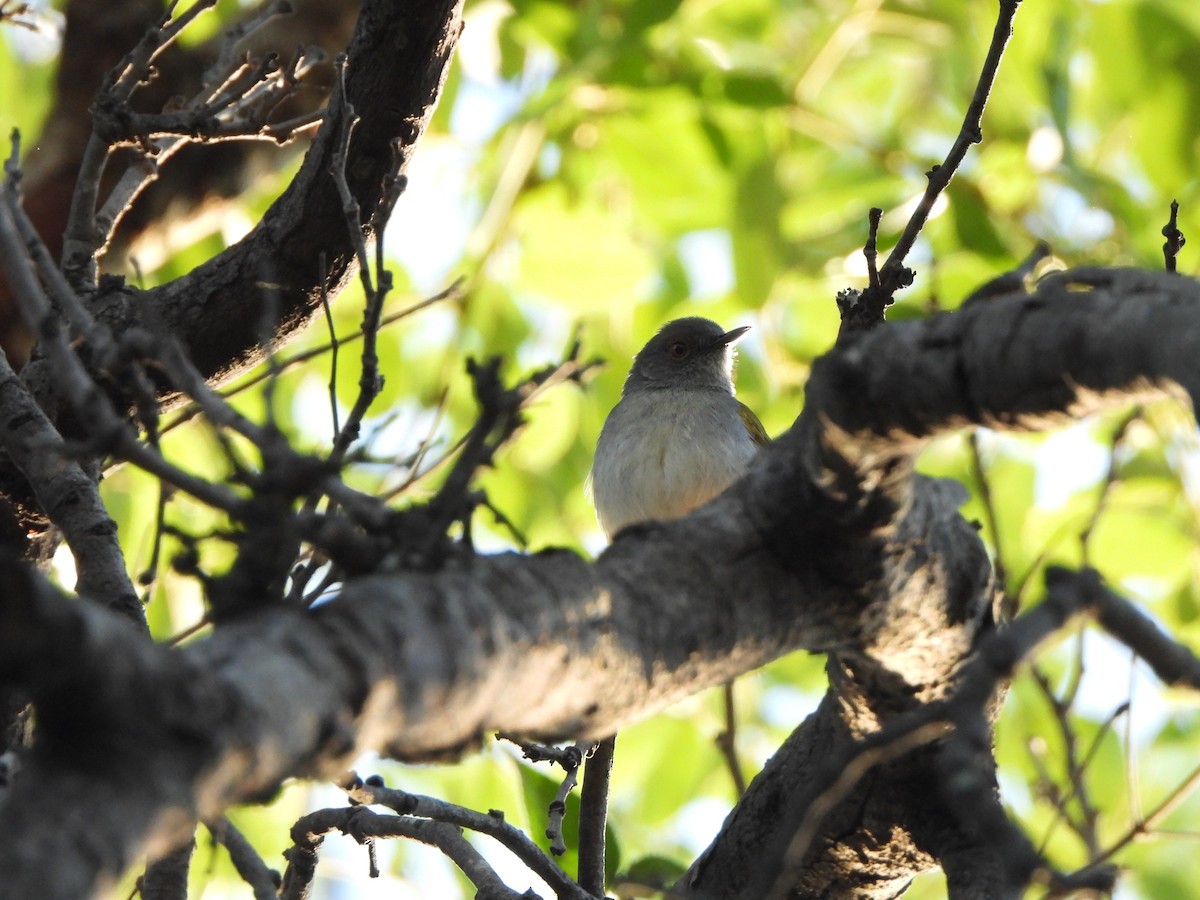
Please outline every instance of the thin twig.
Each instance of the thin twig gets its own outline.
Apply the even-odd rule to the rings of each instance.
[[[1118,449],[1134,422],[1141,420],[1144,414],[1142,407],[1138,406],[1128,412],[1119,422],[1110,442],[1109,463],[1100,489],[1100,493],[1091,515],[1079,535],[1083,565],[1091,565],[1091,536],[1111,498],[1112,490],[1119,480],[1119,472]]]
[[[987,55],[958,135],[943,162],[928,171],[926,190],[911,214],[898,240],[878,273],[864,290],[848,288],[838,292],[836,299],[841,321],[838,337],[839,345],[856,334],[876,327],[884,321],[887,307],[893,303],[896,292],[912,284],[916,274],[904,262],[928,220],[936,202],[963,161],[970,147],[982,139],[981,124],[983,112],[995,80],[1004,50],[1012,34],[1012,23],[1021,0],[1000,0],[998,16]]]
[[[332,432],[335,438],[340,433],[339,414],[336,385],[337,381],[337,370],[339,343],[337,337],[329,298],[326,278],[327,274],[327,260],[326,255],[323,251],[319,256],[318,261],[320,292],[320,298],[329,335],[328,345],[330,352],[329,396],[332,421]]]
[[[215,841],[225,847],[235,868],[242,879],[252,889],[255,900],[276,900],[279,873],[269,868],[251,844],[226,816],[216,822],[207,824],[207,828]]]
[[[999,526],[999,519],[990,484],[984,465],[979,440],[979,429],[971,429],[968,433],[967,440],[972,472],[978,487],[994,555],[993,566],[998,583],[1005,587],[1001,606],[1001,619],[1008,622],[1018,611],[1016,603],[1018,597],[1009,593],[1007,589],[1007,575],[1004,563],[1004,555]]]
[[[1145,817],[1135,821],[1134,825],[1110,846],[1096,857],[1096,862],[1102,862],[1112,858],[1125,847],[1137,840],[1152,835],[1158,824],[1168,816],[1200,786],[1200,767],[1197,767],[1181,782]]]
[[[586,900],[590,896],[573,881],[539,848],[523,832],[506,822],[502,813],[493,810],[485,814],[429,797],[384,787],[374,779],[364,782],[350,772],[340,785],[350,798],[364,805],[383,805],[403,815],[426,818],[489,835],[497,840],[514,854],[551,888],[560,900]]]
[[[458,828],[447,823],[403,815],[381,815],[359,805],[340,808],[319,810],[301,817],[290,830],[294,845],[283,853],[289,864],[279,891],[280,900],[307,900],[311,895],[311,886],[318,860],[317,851],[328,832],[337,829],[369,847],[379,838],[403,837],[433,846],[446,855],[473,884],[479,900],[528,900],[528,896],[508,887],[488,861],[469,843]],[[373,877],[378,875],[377,864],[373,864]]]
[[[439,428],[448,408],[449,387],[442,387],[434,408],[434,418],[416,451],[403,463],[408,473],[401,483],[382,494],[382,499],[390,499],[408,490],[420,480],[447,460],[453,449],[428,468],[423,470],[422,465],[433,445]]]
[[[103,603],[133,621],[139,629],[148,633],[145,615],[127,571],[114,524],[105,508],[89,468],[74,460],[60,434],[0,352],[0,399],[7,408],[0,442],[28,480],[43,509],[54,518],[75,558],[78,569],[77,591],[95,602]],[[29,264],[14,209],[20,209],[12,180],[0,189],[0,255],[17,305],[27,322],[39,332],[51,355],[67,356],[80,372],[83,368],[71,350],[46,297]]]
[[[129,101],[138,88],[149,81],[155,60],[198,15],[215,5],[215,0],[200,0],[175,19],[169,10],[107,77],[93,105],[93,129],[85,149],[64,240],[63,271],[73,288],[82,291],[95,286],[97,260],[136,199],[158,176],[163,165],[182,148],[192,142],[240,139],[268,139],[282,144],[294,135],[288,128],[303,128],[320,117],[320,113],[306,114],[289,123],[267,124],[268,116],[299,89],[299,81],[323,55],[318,51],[300,50],[291,65],[281,67],[273,54],[256,61],[240,60],[234,45],[248,34],[291,8],[286,0],[268,4],[229,31],[213,65],[202,75],[200,91],[188,102],[154,114],[132,109]],[[137,151],[101,205],[100,180],[114,148],[130,147]]]
[[[560,747],[527,740],[511,732],[500,731],[495,734],[495,740],[512,743],[520,749],[524,758],[532,762],[551,762],[567,770],[577,767],[586,756],[590,755],[593,745],[585,742]]]
[[[911,282],[911,270],[906,269],[903,264],[925,224],[938,197],[947,186],[964,159],[970,147],[982,140],[981,122],[983,114],[994,83],[1004,51],[1013,33],[1013,22],[1021,0],[999,0],[999,11],[988,52],[973,95],[955,142],[942,163],[930,170],[925,192],[880,271],[880,280],[883,290],[890,294]]]
[[[459,296],[464,282],[460,279],[443,290],[384,317],[380,321],[381,328],[399,321],[441,301]],[[319,346],[299,352],[280,360],[277,364],[279,372],[284,372],[332,350],[332,343],[326,343]],[[234,397],[268,380],[272,376],[268,372],[260,371],[241,380],[233,386],[221,390],[217,393],[226,399]],[[162,427],[163,434],[172,430],[199,416],[203,412],[198,405],[192,404],[179,412],[176,417]],[[364,338],[361,327],[355,331],[337,336],[336,341],[339,345],[344,345]]]
[[[157,581],[166,519],[166,509],[168,501],[173,493],[169,485],[164,482],[158,482],[158,496],[156,504],[154,532],[152,542],[151,557],[147,565],[138,577],[139,584],[147,589],[147,600],[153,584]]]
[[[131,52],[108,74],[97,98],[94,126],[84,150],[65,230],[62,259],[62,271],[73,290],[84,291],[95,287],[96,281],[96,256],[106,237],[96,219],[101,179],[110,153],[110,142],[100,134],[107,118],[100,110],[123,106],[140,84],[144,82],[156,58],[174,42],[181,32],[202,13],[215,6],[216,0],[199,0],[176,19],[171,19],[174,5],[161,17],[156,27],[149,29]]]
[[[345,170],[350,143],[358,118],[353,106],[348,100],[345,82],[347,58],[344,53],[338,56],[334,65],[335,78],[333,92],[330,102],[330,114],[338,124],[330,168],[342,205],[342,212],[352,239],[352,245],[358,260],[360,279],[363,283],[365,295],[369,298],[376,292],[370,276],[370,261],[362,235],[361,209],[345,178]]]
[[[24,28],[34,32],[38,31],[38,24],[34,20],[20,18],[31,13],[30,4],[13,0],[3,0],[0,4],[0,22]]]
[[[868,269],[868,282],[871,288],[877,289],[881,287],[877,265],[877,258],[878,254],[877,245],[878,231],[883,211],[880,207],[872,207],[869,212],[869,232],[867,242],[864,248],[864,255]]]
[[[1031,671],[1032,678],[1044,695],[1054,716],[1063,743],[1066,772],[1071,790],[1055,802],[1056,818],[1065,821],[1078,836],[1093,858],[1098,852],[1099,838],[1097,828],[1099,812],[1093,803],[1085,778],[1087,769],[1099,744],[1099,740],[1110,729],[1115,718],[1124,711],[1124,705],[1118,708],[1099,731],[1088,750],[1081,757],[1078,751],[1077,736],[1071,717],[1073,696],[1069,694],[1063,700],[1057,697],[1048,679],[1035,666]],[[1071,816],[1068,807],[1073,800],[1078,804],[1080,817],[1078,821]]]
[[[561,748],[527,740],[509,732],[497,732],[495,740],[503,740],[514,744],[521,749],[524,758],[533,762],[552,762],[564,769],[565,776],[548,808],[548,821],[544,834],[550,841],[550,852],[556,856],[562,856],[567,850],[563,834],[563,821],[566,811],[566,800],[576,784],[581,764],[595,752],[596,745],[588,742],[578,742]]]
[[[1186,242],[1185,236],[1178,227],[1178,215],[1179,205],[1178,201],[1173,199],[1170,206],[1170,216],[1167,224],[1161,231],[1166,240],[1163,246],[1165,265],[1167,272],[1175,272],[1177,268],[1177,257]]]
[[[1126,694],[1129,698],[1129,711],[1124,720],[1123,749],[1125,772],[1125,782],[1131,819],[1135,821],[1140,820],[1143,815],[1140,792],[1140,785],[1134,740],[1134,710],[1133,701],[1137,676],[1136,655],[1131,652]]]
[[[725,762],[733,781],[736,797],[740,797],[745,793],[747,785],[746,778],[736,750],[736,710],[733,680],[723,684],[723,695],[724,727],[716,737],[715,742]]]
[[[550,850],[553,855],[560,856],[567,852],[563,832],[563,822],[566,811],[566,800],[576,785],[581,764],[595,752],[595,745],[585,742],[569,745],[559,763],[565,769],[565,775],[548,808],[548,821],[544,834],[550,841]]]

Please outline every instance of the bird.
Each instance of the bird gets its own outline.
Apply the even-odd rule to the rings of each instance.
[[[610,540],[624,527],[639,522],[680,518],[712,499],[744,474],[757,451],[770,440],[757,415],[736,398],[732,375],[736,342],[749,331],[748,325],[727,331],[707,318],[689,317],[669,321],[636,353],[619,401],[606,418],[599,437],[590,478],[590,489],[599,524]]]

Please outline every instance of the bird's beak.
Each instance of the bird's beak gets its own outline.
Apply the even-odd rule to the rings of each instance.
[[[735,343],[739,340],[750,330],[750,326],[743,326],[731,330],[720,336],[714,343],[718,346],[729,346]]]

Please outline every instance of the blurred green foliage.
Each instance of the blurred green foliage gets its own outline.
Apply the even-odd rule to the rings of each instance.
[[[742,348],[739,393],[777,434],[799,414],[809,366],[834,340],[837,290],[866,283],[861,253],[869,206],[885,209],[879,245],[885,253],[961,123],[992,29],[996,4],[938,0],[474,0],[456,65],[386,244],[398,281],[385,313],[395,313],[458,275],[466,278],[463,294],[401,319],[380,335],[386,382],[363,436],[368,456],[349,476],[358,485],[384,491],[413,480],[396,502],[418,502],[437,486],[444,458],[475,417],[464,357],[500,355],[510,380],[557,359],[577,333],[587,356],[609,361],[585,388],[557,387],[531,405],[527,425],[480,480],[492,504],[514,525],[520,540],[482,509],[472,531],[481,548],[569,546],[594,553],[603,545],[582,487],[599,427],[616,399],[630,356],[663,321],[689,313],[756,327]],[[1162,265],[1160,230],[1176,197],[1185,234],[1200,232],[1200,189],[1195,166],[1200,135],[1200,7],[1191,0],[1040,0],[1023,6],[984,120],[984,132],[909,259],[918,276],[891,313],[906,318],[955,307],[979,283],[1014,266],[1040,238],[1053,246],[1056,264]],[[963,514],[977,522],[1023,606],[1037,602],[1045,565],[1090,562],[1180,638],[1198,650],[1197,447],[1191,414],[1162,402],[1124,427],[1117,413],[1048,437],[956,436],[935,442],[922,461],[927,473],[961,480],[972,493]],[[1061,821],[1060,807],[1078,817],[1083,785],[1101,850],[1118,840],[1186,779],[1200,756],[1200,722],[1194,709],[1129,672],[1127,654],[1091,633],[1047,647],[1037,666],[1058,695],[1081,683],[1068,719],[1086,764],[1074,787],[1065,763],[1065,735],[1044,691],[1026,675],[1013,685],[997,731],[1002,787],[1015,812],[1057,865],[1086,863],[1087,843]],[[686,866],[713,833],[735,797],[713,739],[723,726],[720,698],[711,693],[623,733],[618,744],[613,824],[623,869],[664,858]],[[495,747],[465,766],[440,769],[381,765],[390,782],[478,808],[498,808],[539,836],[549,779]],[[823,685],[821,660],[796,655],[739,681],[739,748],[752,772],[814,705]],[[329,437],[330,354],[286,368],[266,399],[259,389],[238,395],[243,409],[260,417],[268,407],[300,444],[318,449]],[[1121,850],[1128,897],[1185,897],[1200,880],[1200,863],[1190,846],[1161,836]],[[51,60],[38,57],[22,33],[8,27],[0,41],[0,85],[24,101],[2,117],[30,134],[49,103]],[[150,478],[122,468],[104,486],[135,575],[151,558],[158,490]],[[151,590],[150,616],[158,636],[177,634],[201,616],[201,591],[163,565]],[[219,478],[230,469],[203,422],[191,422],[168,433],[166,448],[182,465]],[[254,840],[274,854],[298,809],[289,790],[282,806],[243,816]],[[357,343],[340,344],[333,389],[344,413],[357,391]],[[188,533],[205,536],[224,524],[181,498],[171,500],[167,520]],[[146,275],[156,282],[179,275],[220,248],[213,234]],[[350,335],[361,321],[361,292],[353,287],[333,304],[333,330]],[[1199,801],[1185,798],[1162,825],[1174,832],[1200,832]],[[200,564],[218,570],[229,561],[227,547],[206,540]],[[320,321],[280,360],[328,341]],[[284,183],[282,174],[260,182],[251,215]],[[910,896],[942,897],[939,878],[918,878]],[[196,873],[217,893],[224,868]],[[1187,248],[1180,269],[1196,271]],[[166,559],[183,546],[168,538]]]

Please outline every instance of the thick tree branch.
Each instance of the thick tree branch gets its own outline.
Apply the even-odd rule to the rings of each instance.
[[[56,101],[37,139],[27,143],[33,149],[26,161],[28,210],[54,258],[58,259],[77,172],[91,131],[90,105],[104,76],[162,13],[163,0],[109,0],[101,5],[89,0],[71,0],[66,7],[66,28],[56,76]],[[183,148],[123,220],[112,257],[122,256],[132,241],[152,227],[156,238],[170,233],[173,226],[209,199],[241,191],[253,167],[278,149],[245,142]],[[293,14],[274,21],[271,28],[243,39],[237,47],[259,58],[271,53],[286,56],[298,47],[321,46],[330,58],[347,45],[359,9],[357,0],[291,0]],[[140,89],[137,109],[160,111],[171,97],[192,95],[223,41],[221,34],[214,40],[185,48],[175,46],[156,64],[154,82]],[[0,278],[0,342],[16,370],[25,364],[34,334],[15,316],[6,284]],[[278,111],[272,122],[313,114],[321,104],[329,84],[328,71],[318,71],[304,80],[304,91]],[[243,15],[252,19],[259,11],[249,8]]]
[[[117,527],[101,501],[96,477],[79,462],[9,364],[6,355],[0,352],[0,446],[30,485],[42,511],[61,529],[75,558],[78,575],[76,590],[83,596],[104,605],[131,621],[142,633],[148,635],[145,613],[128,575],[117,537]],[[23,246],[9,201],[13,188],[6,184],[0,191],[0,251],[6,258],[22,260]],[[17,264],[9,272],[14,293],[33,304],[47,304],[31,266]]]
[[[874,477],[897,501],[909,482],[894,475],[929,437],[973,422],[1020,429],[1064,424],[1071,417],[1193,382],[1197,335],[1191,324],[1198,296],[1195,282],[1135,272],[1091,270],[1046,279],[1031,297],[1017,291],[923,323],[889,325],[820,360],[809,383],[807,414],[816,407],[829,421],[825,445],[866,479]],[[914,821],[911,809],[933,808],[919,796],[941,781],[930,757],[918,754],[897,771],[882,767],[866,782],[860,782],[826,823],[792,889],[810,897],[851,890],[892,897],[919,870],[924,851],[934,849],[957,881],[997,872],[998,860],[983,865],[976,843],[966,843],[934,815]],[[688,888],[701,897],[760,897],[764,888],[752,886],[744,861],[751,855],[765,865],[771,840],[781,828],[778,810],[789,803],[802,808],[826,789],[830,776],[822,760],[845,758],[859,714],[879,707],[888,694],[881,680],[864,693],[860,683],[867,666],[838,654],[830,663],[834,695],[774,756],[713,844],[689,875]],[[881,598],[875,614],[863,614],[863,625],[878,625],[884,638],[872,656],[901,672],[902,650],[921,626],[909,616],[921,604],[901,601],[889,608]],[[798,521],[824,530],[848,513],[821,515],[795,497],[765,491],[763,497],[779,499],[781,520],[792,508]],[[926,665],[926,684],[946,686],[960,661],[927,646],[910,660]],[[819,558],[842,562],[855,560],[846,548],[820,534],[795,536],[793,553],[817,546]],[[961,556],[964,544],[940,540],[928,529],[920,537],[930,560]],[[936,609],[928,609],[927,635],[953,635]],[[804,452],[799,425],[776,443],[791,445],[797,457]],[[871,496],[848,488],[848,507],[868,510]],[[964,583],[948,580],[932,593],[946,598],[957,596]],[[760,464],[749,476],[753,480],[778,473]],[[916,501],[929,489],[917,482]],[[866,572],[873,562],[867,557],[859,562]],[[906,699],[903,691],[892,692],[893,701]],[[898,535],[890,546],[904,546]]]
[[[275,339],[287,339],[320,311],[321,287],[335,295],[357,272],[354,243],[345,228],[342,207],[330,170],[340,121],[325,121],[296,178],[251,233],[235,246],[183,277],[146,293],[168,328],[184,342],[191,358],[208,379],[219,381],[243,371],[262,358],[261,340],[265,323],[274,330]],[[460,29],[461,0],[397,3],[386,0],[366,0],[348,52],[347,99],[357,109],[371,112],[355,129],[346,160],[347,182],[363,214],[363,237],[373,241],[375,208],[389,200],[391,183],[406,168],[435,106]],[[117,334],[140,322],[139,305],[131,292],[110,284],[104,286],[92,305]],[[33,362],[23,374],[40,397],[51,395],[52,374],[44,363]]]
[[[292,184],[245,240],[185,277],[150,292],[150,300],[161,305],[166,324],[185,341],[191,358],[206,376],[226,376],[242,370],[259,357],[258,342],[267,298],[278,309],[277,338],[286,338],[320,311],[320,256],[325,253],[327,287],[334,294],[356,274],[355,243],[346,232],[341,202],[331,171],[341,121],[326,121]],[[460,29],[461,3],[450,0],[398,4],[391,0],[366,0],[348,52],[346,99],[353,108],[372,113],[356,125],[347,153],[345,172],[348,185],[363,214],[362,228],[367,242],[374,240],[373,215],[377,206],[390,199],[390,183],[406,168],[434,109]],[[264,271],[264,260],[270,260],[273,271]]]
[[[359,749],[373,746],[401,759],[432,759],[471,750],[485,731],[501,728],[545,738],[598,737],[706,686],[716,685],[792,649],[830,650],[836,716],[818,720],[832,742],[821,743],[802,730],[779,755],[784,761],[846,746],[911,710],[950,694],[958,671],[991,626],[994,590],[982,545],[956,511],[962,491],[912,475],[911,457],[936,434],[971,424],[1027,429],[1183,385],[1195,391],[1200,285],[1178,276],[1084,270],[1046,280],[1032,296],[1000,296],[930,320],[887,325],[846,343],[815,366],[804,412],[792,429],[764,451],[746,479],[685,521],[631,527],[592,565],[567,552],[451,558],[432,573],[381,573],[349,583],[339,598],[306,612],[279,610],[232,622],[207,639],[176,650],[147,647],[100,609],[66,602],[36,578],[10,565],[0,568],[0,677],[30,689],[39,708],[39,744],[0,814],[0,897],[28,896],[34,885],[47,898],[84,895],[97,878],[114,876],[142,849],[161,853],[199,818],[271,792],[286,776],[334,773]],[[893,773],[862,788],[876,794],[869,805],[839,804],[815,840],[825,861],[807,885],[831,890],[864,854],[886,860],[893,885],[932,864],[923,824],[897,818],[895,806],[916,803],[936,771],[924,761],[924,781],[904,759]],[[705,873],[723,870],[720,847],[706,857]],[[85,748],[76,740],[82,716],[95,735]],[[52,823],[41,813],[47,804],[71,811]],[[60,860],[49,887],[41,859]],[[865,823],[853,810],[875,810]]]

